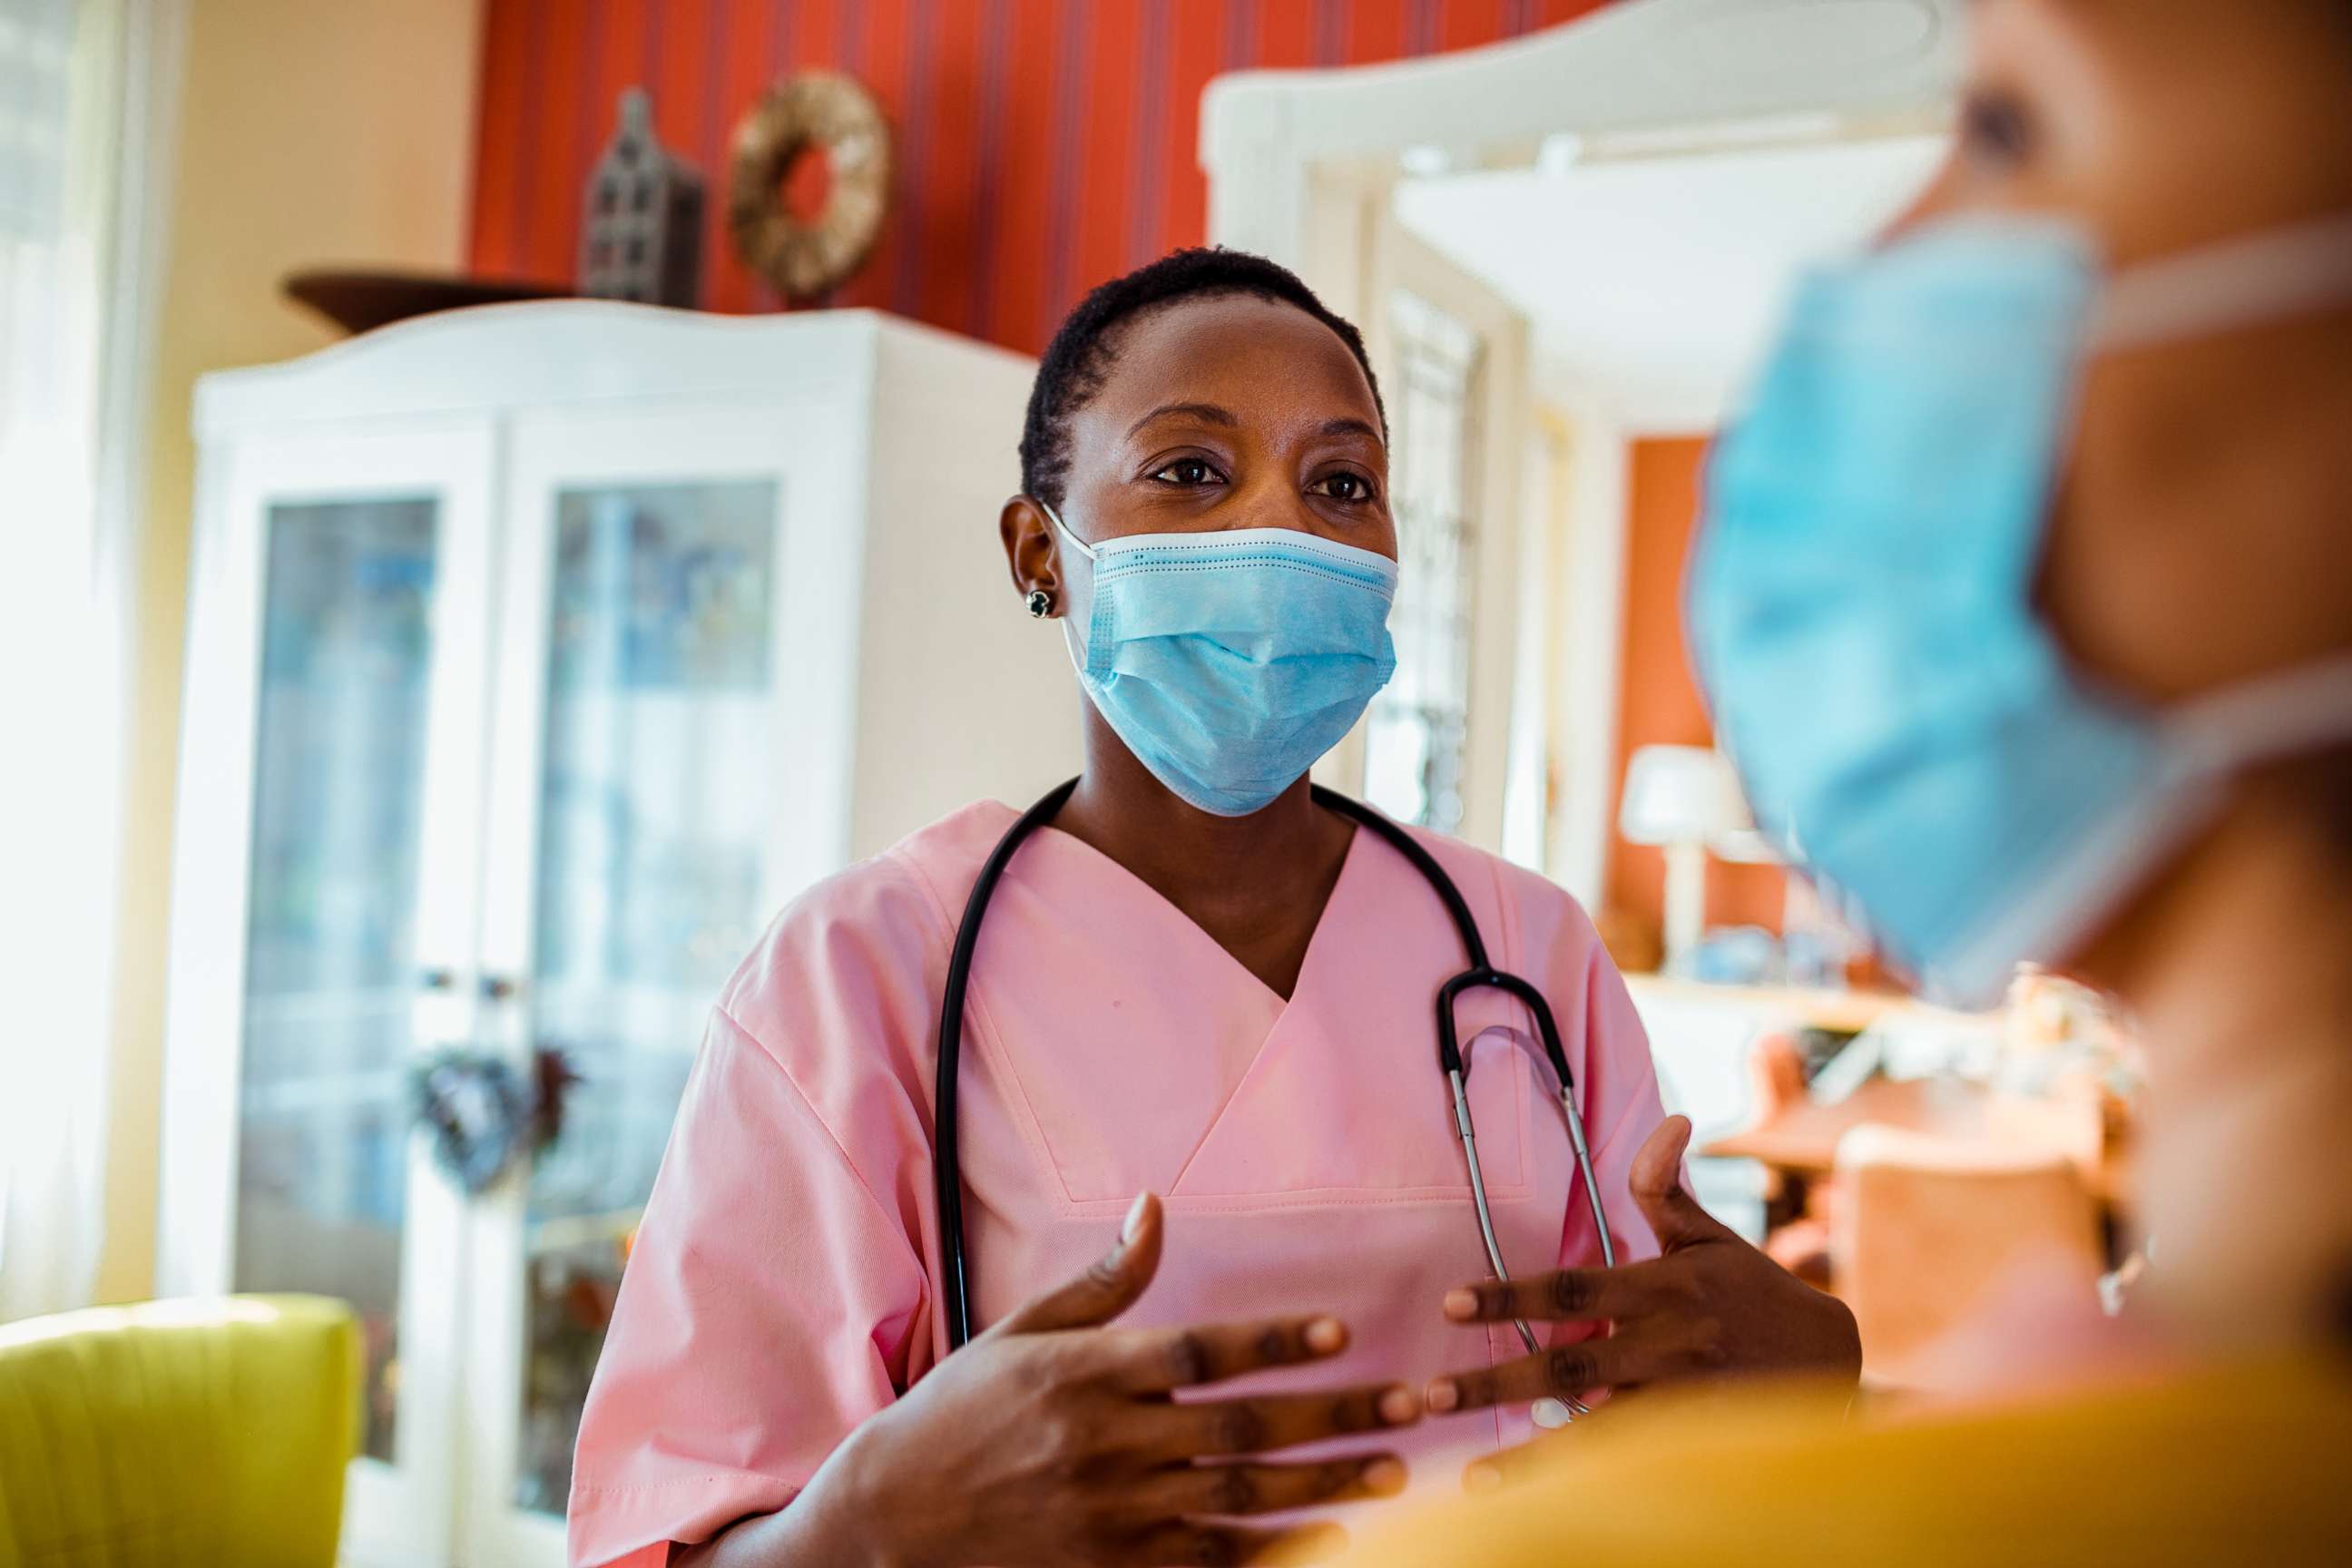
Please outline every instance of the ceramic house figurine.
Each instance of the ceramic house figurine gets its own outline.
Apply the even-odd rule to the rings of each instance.
[[[689,308],[697,303],[705,187],[701,175],[656,142],[649,100],[643,88],[631,88],[621,95],[619,128],[592,172],[584,196],[579,287],[587,296]]]

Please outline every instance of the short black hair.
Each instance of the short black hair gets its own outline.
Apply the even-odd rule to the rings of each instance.
[[[1285,267],[1258,255],[1220,247],[1181,248],[1090,291],[1063,321],[1042,358],[1029,401],[1020,450],[1023,491],[1056,507],[1062,503],[1070,458],[1069,418],[1098,395],[1114,361],[1115,330],[1142,314],[1179,300],[1242,294],[1295,307],[1332,331],[1363,370],[1386,434],[1385,410],[1361,335],[1354,325],[1328,310],[1302,280]]]

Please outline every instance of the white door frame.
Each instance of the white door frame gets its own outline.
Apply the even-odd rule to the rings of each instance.
[[[469,973],[476,935],[472,868],[478,859],[481,709],[487,647],[495,433],[488,420],[425,422],[362,436],[313,433],[258,436],[206,452],[199,486],[175,845],[168,991],[157,1285],[162,1295],[222,1293],[233,1286],[251,848],[268,516],[272,506],[429,494],[437,501],[430,681],[415,951],[418,966]],[[410,1148],[403,1224],[399,1318],[403,1363],[429,1372],[401,1380],[394,1463],[355,1458],[345,1495],[343,1553],[359,1564],[435,1563],[446,1558],[454,1503],[446,1458],[455,1432],[454,1391],[439,1371],[455,1363],[460,1295],[448,1279],[460,1257],[460,1206],[417,1142]],[[417,998],[416,1040],[469,1032],[467,986]]]
[[[1259,253],[1294,268],[1339,313],[1370,327],[1377,317],[1392,187],[1412,164],[1460,169],[1528,167],[1547,138],[1575,136],[1595,155],[1681,153],[1927,129],[1943,123],[1962,62],[1965,0],[1626,0],[1579,21],[1492,47],[1372,67],[1235,73],[1212,81],[1202,100],[1199,149],[1208,181],[1211,242]],[[1623,455],[1598,449],[1624,434],[1587,409],[1569,407],[1578,437],[1566,467],[1576,510],[1570,526],[1532,514],[1514,520],[1526,531],[1550,528],[1570,556],[1546,562],[1554,610],[1571,601],[1580,612],[1552,651],[1548,692],[1521,693],[1517,720],[1566,729],[1564,808],[1547,826],[1547,866],[1590,903],[1599,896],[1616,724],[1623,537]],[[1523,471],[1530,420],[1489,420],[1486,440],[1516,444],[1485,455],[1483,472]],[[1321,773],[1344,785],[1349,759],[1340,754]],[[1586,515],[1592,505],[1614,506],[1610,518]]]
[[[1402,390],[1398,346],[1388,302],[1397,292],[1411,292],[1469,331],[1479,345],[1470,378],[1465,426],[1475,450],[1464,452],[1465,497],[1476,550],[1466,594],[1472,634],[1462,775],[1464,810],[1457,836],[1489,850],[1502,847],[1519,596],[1530,338],[1528,321],[1499,294],[1407,231],[1383,205],[1369,208],[1361,327],[1370,356],[1391,392],[1391,420]],[[1335,787],[1360,794],[1363,784],[1363,728],[1360,723],[1317,776]]]
[[[1526,166],[1545,137],[1633,138],[1701,126],[1779,121],[1909,124],[1940,115],[1959,69],[1963,0],[1626,0],[1581,20],[1496,46],[1377,67],[1236,73],[1212,80],[1202,102],[1200,159],[1209,179],[1209,235],[1213,243],[1259,252],[1297,269],[1320,289],[1341,270],[1316,253],[1330,216],[1317,190],[1335,168],[1370,163],[1394,171],[1409,151],[1433,148],[1454,167]]]

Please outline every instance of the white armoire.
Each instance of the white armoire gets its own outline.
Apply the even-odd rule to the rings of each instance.
[[[463,310],[399,324],[290,363],[206,376],[194,410],[201,451],[173,905],[160,1287],[166,1292],[316,1290],[352,1300],[365,1326],[365,1421],[346,1507],[345,1555],[362,1565],[559,1563],[572,1436],[622,1264],[716,990],[778,910],[809,883],[978,795],[1022,803],[1077,767],[1076,711],[1059,631],[1024,614],[997,543],[1033,364],[1014,355],[866,311],[727,319],[604,303],[562,301]],[[451,1053],[522,1085],[572,1072],[555,1136],[475,1196],[445,1175],[411,1124],[418,1065]]]

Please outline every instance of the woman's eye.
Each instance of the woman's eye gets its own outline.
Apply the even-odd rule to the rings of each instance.
[[[2023,162],[2032,152],[2035,137],[2032,116],[2021,102],[2005,92],[1981,92],[1969,95],[1961,107],[1958,136],[1961,145],[1970,158],[1998,167],[2011,168]]]
[[[1148,477],[1160,482],[1182,487],[1194,487],[1220,482],[1221,477],[1207,461],[1187,457],[1164,465]]]
[[[1361,476],[1350,473],[1340,473],[1328,476],[1316,482],[1312,489],[1313,493],[1345,502],[1363,502],[1371,499],[1372,492],[1370,481]]]

